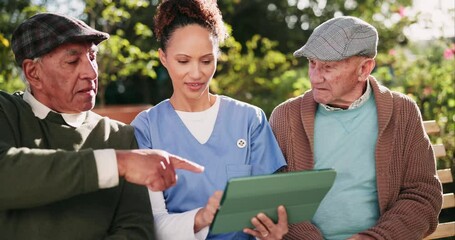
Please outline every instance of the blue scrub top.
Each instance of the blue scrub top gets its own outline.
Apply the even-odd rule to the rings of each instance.
[[[177,184],[164,192],[165,203],[169,213],[179,213],[205,206],[210,196],[217,190],[223,190],[229,178],[275,173],[279,169],[286,165],[285,160],[277,143],[270,126],[263,111],[259,108],[243,102],[224,96],[219,96],[220,100],[220,106],[213,131],[207,142],[202,144],[191,134],[175,111],[169,100],[165,100],[152,108],[139,114],[132,123],[135,128],[135,132],[140,148],[161,149],[188,159],[204,166],[206,170],[201,174],[181,170],[177,170],[178,178]],[[238,233],[226,234],[214,236],[209,233],[208,239],[255,239],[239,231]]]

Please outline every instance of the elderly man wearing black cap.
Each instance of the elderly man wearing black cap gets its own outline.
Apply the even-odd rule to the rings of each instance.
[[[103,239],[154,239],[153,222],[147,187],[158,192],[176,183],[175,167],[201,173],[203,168],[188,161],[159,150],[129,150],[137,147],[133,127],[100,116],[91,111],[94,105],[98,82],[97,61],[97,45],[108,38],[108,34],[94,29],[77,19],[53,13],[42,13],[29,18],[13,32],[12,46],[17,62],[22,69],[28,85],[25,93],[19,92],[12,95],[0,91],[0,239],[66,239],[96,240]]]
[[[301,96],[289,100],[276,107],[269,120],[288,164],[286,171],[332,168],[337,171],[337,177],[333,186],[322,202],[311,222],[306,222],[290,226],[287,239],[421,239],[434,231],[437,225],[442,200],[441,185],[436,175],[433,149],[423,127],[421,115],[415,102],[405,95],[391,91],[382,85],[371,75],[375,62],[378,34],[373,26],[355,17],[337,17],[325,22],[315,29],[305,45],[293,54],[297,57],[306,57],[309,62],[309,73],[312,89]]]

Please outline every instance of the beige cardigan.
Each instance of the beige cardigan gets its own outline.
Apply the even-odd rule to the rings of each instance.
[[[371,75],[369,80],[373,90],[377,106],[379,131],[375,155],[376,159],[377,187],[380,211],[380,217],[375,226],[361,233],[379,239],[421,239],[434,231],[438,222],[438,217],[442,203],[442,191],[440,182],[437,178],[433,150],[429,139],[424,130],[421,115],[418,107],[413,100],[402,94],[391,91],[378,83]],[[270,118],[270,123],[288,164],[286,171],[312,169],[314,165],[313,154],[314,122],[317,105],[310,90],[303,95],[286,101],[275,108]],[[323,238],[318,228],[309,222],[291,225],[286,239],[319,239]]]

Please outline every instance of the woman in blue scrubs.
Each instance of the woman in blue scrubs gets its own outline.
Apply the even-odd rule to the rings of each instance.
[[[159,57],[162,64],[167,69],[173,84],[173,93],[170,98],[139,114],[132,123],[136,130],[136,136],[141,148],[149,148],[162,149],[199,163],[205,167],[204,173],[198,174],[177,170],[178,180],[176,185],[163,192],[149,192],[155,220],[155,228],[159,239],[255,239],[281,239],[287,231],[286,213],[283,207],[278,208],[280,219],[276,224],[262,214],[252,220],[256,228],[241,232],[218,235],[209,234],[209,226],[219,205],[223,189],[230,178],[274,173],[286,164],[263,111],[257,107],[225,96],[209,93],[209,84],[215,72],[219,53],[219,43],[228,36],[215,0],[168,0],[159,5],[155,19],[155,34],[160,42]]]

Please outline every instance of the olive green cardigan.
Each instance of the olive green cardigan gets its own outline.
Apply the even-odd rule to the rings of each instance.
[[[137,146],[133,128],[119,122],[104,118],[90,111],[82,125],[77,128],[67,125],[59,114],[50,114],[42,120],[34,116],[31,108],[22,98],[22,94],[18,93],[11,95],[0,91],[0,238],[15,240],[45,240],[56,239],[60,240],[138,239],[153,239],[153,221],[147,188],[126,182],[121,177],[119,186],[107,189],[99,189],[97,173],[93,150],[110,148],[119,149],[131,149]]]

